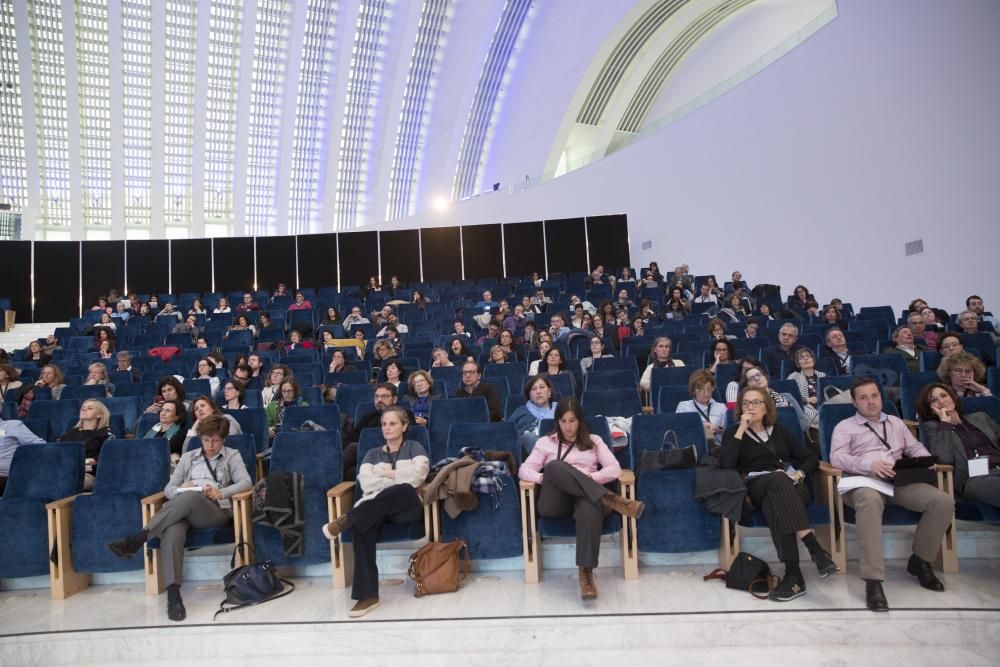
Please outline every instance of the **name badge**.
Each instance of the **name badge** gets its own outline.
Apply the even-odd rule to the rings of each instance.
[[[987,457],[979,457],[968,460],[969,476],[974,477],[989,475],[989,465]]]

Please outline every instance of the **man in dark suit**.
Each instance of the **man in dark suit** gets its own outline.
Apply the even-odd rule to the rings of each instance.
[[[462,386],[455,392],[455,398],[481,396],[486,398],[491,422],[500,422],[503,417],[503,410],[499,396],[496,390],[492,385],[482,382],[482,369],[478,363],[470,360],[465,363],[462,368]]]
[[[762,359],[770,375],[776,378],[780,377],[782,361],[793,362],[795,353],[800,346],[796,345],[798,334],[798,329],[794,324],[786,323],[780,327],[778,345],[770,347],[764,349]]]

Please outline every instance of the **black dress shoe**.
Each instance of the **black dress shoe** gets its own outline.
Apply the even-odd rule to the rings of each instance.
[[[880,581],[870,580],[866,580],[866,604],[868,609],[875,612],[889,612],[889,607]]]
[[[167,604],[168,618],[172,621],[183,621],[186,617],[186,610],[180,594],[178,585],[172,585],[167,587]]]
[[[930,563],[913,554],[910,558],[907,565],[907,572],[912,575],[916,576],[921,586],[927,589],[938,592],[944,591],[944,587],[942,583],[936,576]]]

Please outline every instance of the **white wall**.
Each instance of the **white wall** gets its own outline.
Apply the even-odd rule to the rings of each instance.
[[[858,303],[903,305],[916,295],[953,312],[960,308],[967,294],[978,291],[995,311],[1000,310],[1000,214],[1000,125],[996,120],[1000,97],[995,69],[1000,60],[1000,4],[992,0],[965,0],[943,3],[933,0],[839,0],[840,16],[810,39],[754,77],[697,112],[610,157],[575,172],[517,194],[496,193],[462,203],[445,213],[416,216],[393,227],[490,223],[624,212],[629,215],[633,265],[656,259],[666,268],[685,261],[696,271],[727,275],[736,267],[752,282],[806,283],[822,302],[836,296]],[[903,244],[923,238],[925,253],[906,259]],[[645,240],[654,242],[651,251],[639,250]]]

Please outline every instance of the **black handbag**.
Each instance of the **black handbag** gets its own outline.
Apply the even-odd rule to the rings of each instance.
[[[660,450],[647,450],[643,451],[637,470],[637,474],[648,471],[656,470],[693,469],[697,467],[697,448],[693,445],[681,448],[676,434],[673,430],[669,430],[664,434]]]
[[[294,585],[291,581],[279,578],[273,563],[268,561],[235,567],[236,552],[242,547],[250,548],[244,541],[235,547],[230,565],[232,569],[223,577],[223,585],[226,597],[213,617],[213,622],[219,614],[255,605],[285,596],[294,591]]]
[[[772,575],[767,563],[761,559],[751,554],[739,552],[733,561],[729,570],[719,568],[704,576],[703,580],[721,579],[725,581],[727,587],[748,592],[756,598],[761,599],[767,599],[770,591],[780,583],[780,579]]]

